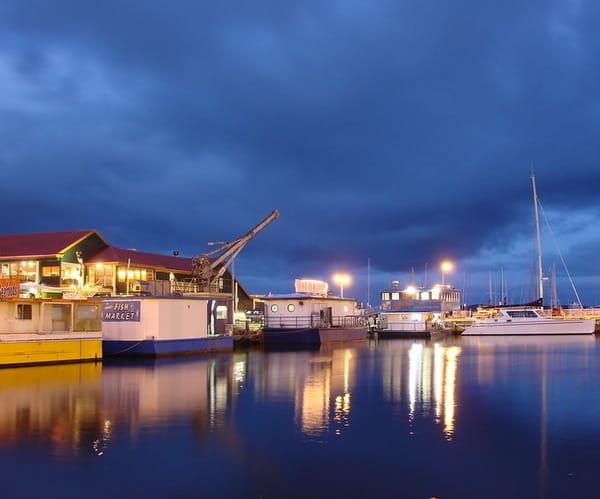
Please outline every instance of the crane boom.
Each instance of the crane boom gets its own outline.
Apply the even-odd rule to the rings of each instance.
[[[215,290],[218,279],[223,275],[229,266],[240,252],[253,237],[280,216],[278,210],[273,210],[270,214],[244,235],[230,242],[223,242],[215,250],[197,255],[192,260],[192,268],[194,279],[198,285],[201,292],[207,292]]]

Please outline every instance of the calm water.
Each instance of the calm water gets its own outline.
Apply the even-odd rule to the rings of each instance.
[[[453,338],[438,342],[391,340],[324,348],[317,351],[275,352],[252,351],[171,361],[134,361],[0,370],[0,463],[3,498],[135,498],[306,498],[366,497],[371,498],[594,498],[599,496],[600,430],[600,343],[594,336],[574,338],[485,339]]]

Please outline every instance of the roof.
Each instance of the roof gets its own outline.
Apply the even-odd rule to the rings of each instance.
[[[86,238],[94,234],[104,241],[104,239],[94,230],[76,230],[72,231],[54,232],[24,234],[0,235],[0,259],[26,257],[30,258],[35,257],[54,257],[65,252],[71,247]]]
[[[192,259],[180,257],[154,254],[139,251],[131,249],[123,249],[112,246],[109,246],[85,262],[87,263],[123,263],[128,262],[133,265],[142,265],[154,268],[160,268],[171,271],[179,271],[192,272]]]
[[[277,294],[269,293],[265,295],[258,296],[264,301],[283,300],[311,300],[311,299],[323,301],[323,300],[330,301],[356,301],[356,298],[343,298],[338,296],[332,295],[326,295],[328,296],[321,295],[302,293],[297,293]]]

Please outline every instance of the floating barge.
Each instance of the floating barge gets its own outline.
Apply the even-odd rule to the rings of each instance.
[[[452,286],[439,284],[429,287],[411,285],[402,288],[398,281],[393,281],[392,286],[381,291],[381,302],[374,329],[379,338],[430,338],[435,335],[444,334],[455,334],[461,330],[461,292]]]
[[[178,356],[212,352],[233,350],[233,337],[227,327],[229,309],[228,305],[229,299],[194,296],[134,296],[102,298],[103,354],[110,357],[121,356],[157,357],[166,356]]]
[[[302,280],[296,280],[295,285],[296,292],[288,294],[270,294],[263,297],[265,308],[265,326],[263,330],[263,341],[265,346],[274,345],[320,345],[324,343],[362,340],[366,341],[368,334],[368,327],[367,318],[360,314],[355,299],[333,296],[328,293],[328,284],[322,281]]]
[[[88,299],[68,299],[24,298],[20,297],[20,282],[14,279],[0,279],[0,367],[74,362],[95,361],[102,359],[102,338],[101,301]]]

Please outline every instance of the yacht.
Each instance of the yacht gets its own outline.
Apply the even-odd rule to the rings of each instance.
[[[595,319],[571,319],[549,316],[542,308],[514,307],[492,309],[488,316],[475,321],[462,332],[462,336],[497,335],[564,335],[595,334]]]

